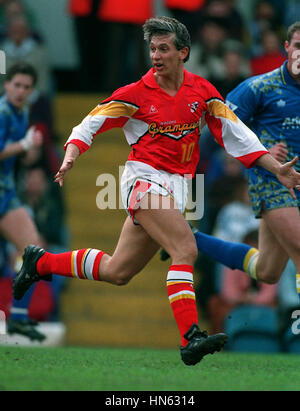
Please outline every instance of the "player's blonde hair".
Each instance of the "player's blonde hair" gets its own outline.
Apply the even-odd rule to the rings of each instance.
[[[184,60],[185,63],[189,58],[191,43],[190,35],[185,25],[180,22],[174,18],[163,16],[158,17],[154,17],[147,20],[143,26],[144,35],[144,39],[149,43],[154,35],[162,35],[175,34],[174,43],[177,50],[180,50],[187,46],[189,50],[187,57]]]

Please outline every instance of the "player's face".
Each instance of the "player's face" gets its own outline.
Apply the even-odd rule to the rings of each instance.
[[[150,43],[150,58],[153,66],[157,74],[164,76],[171,75],[178,70],[182,68],[183,61],[188,53],[188,48],[186,47],[181,50],[177,50],[174,44],[174,40],[175,34],[167,35],[153,36]]]
[[[26,74],[16,74],[10,81],[6,81],[4,86],[7,97],[11,104],[20,110],[24,105],[27,98],[32,91],[33,87],[33,82],[32,77]]]
[[[296,31],[293,35],[289,43],[287,40],[285,43],[285,49],[288,55],[288,65],[289,71],[293,77],[295,77],[300,78],[300,31]]]

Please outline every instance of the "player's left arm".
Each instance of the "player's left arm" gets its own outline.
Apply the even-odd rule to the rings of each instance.
[[[207,124],[218,143],[231,155],[241,161],[245,167],[249,168],[257,165],[262,167],[274,174],[282,184],[288,188],[295,199],[295,194],[293,190],[296,187],[299,191],[300,177],[300,173],[296,172],[294,166],[298,160],[296,156],[292,161],[282,164],[272,156],[269,152],[261,143],[258,138],[236,115],[225,103],[215,88],[211,85],[210,89],[211,97],[206,100],[207,107],[207,111],[205,116]]]
[[[226,104],[222,98],[216,90],[212,89],[214,92],[214,97],[211,97],[206,100],[207,110],[205,117],[206,122],[215,139],[227,152],[229,154],[240,161],[246,168],[252,167],[257,159],[268,152],[268,151],[261,143],[258,138],[236,115]]]

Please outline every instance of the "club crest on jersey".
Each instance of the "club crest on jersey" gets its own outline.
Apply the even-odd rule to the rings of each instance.
[[[194,102],[190,104],[187,105],[190,107],[190,111],[193,113],[196,111],[199,105],[199,104],[198,102]]]
[[[154,113],[158,112],[157,108],[153,105],[151,105],[149,112],[150,113]]]
[[[277,105],[280,109],[281,108],[285,107],[286,103],[286,101],[282,99],[281,99],[277,101]]]
[[[155,122],[151,122],[148,127],[148,131],[152,138],[153,138],[157,135],[164,135],[171,138],[178,140],[185,136],[186,135],[192,132],[199,127],[199,123],[197,122],[179,124],[179,123],[165,125],[159,125]]]

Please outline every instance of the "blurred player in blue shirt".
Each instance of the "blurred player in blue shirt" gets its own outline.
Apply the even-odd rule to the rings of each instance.
[[[285,49],[289,59],[280,67],[268,73],[247,79],[227,95],[227,102],[241,120],[248,123],[263,144],[278,161],[283,162],[289,161],[300,154],[300,117],[299,113],[300,91],[300,22],[296,22],[288,29]],[[295,190],[296,199],[292,197],[289,191],[278,181],[276,177],[260,167],[254,167],[248,170],[249,196],[255,216],[262,219],[260,225],[259,250],[254,274],[259,280],[274,283],[278,281],[285,267],[289,257],[293,260],[298,273],[300,273],[300,218],[299,214],[300,198],[300,192]],[[299,275],[297,273],[297,289],[300,293]],[[299,162],[294,166],[298,172],[300,167]]]
[[[40,132],[31,128],[27,131],[28,123],[28,115],[25,107],[26,101],[33,89],[37,79],[37,74],[33,67],[26,63],[17,63],[8,70],[5,83],[5,93],[0,99],[0,234],[3,239],[15,246],[19,257],[23,254],[24,249],[31,243],[40,242],[39,236],[36,228],[31,218],[26,210],[21,204],[16,194],[14,172],[15,174],[15,162],[18,155],[23,155],[32,148],[41,146],[42,142],[42,136]],[[28,307],[32,293],[26,296],[20,301],[13,301],[10,318],[7,325],[8,333],[16,333],[23,334],[32,339],[43,340],[44,336],[35,328],[35,324],[28,317]],[[0,244],[5,248],[5,242]]]

